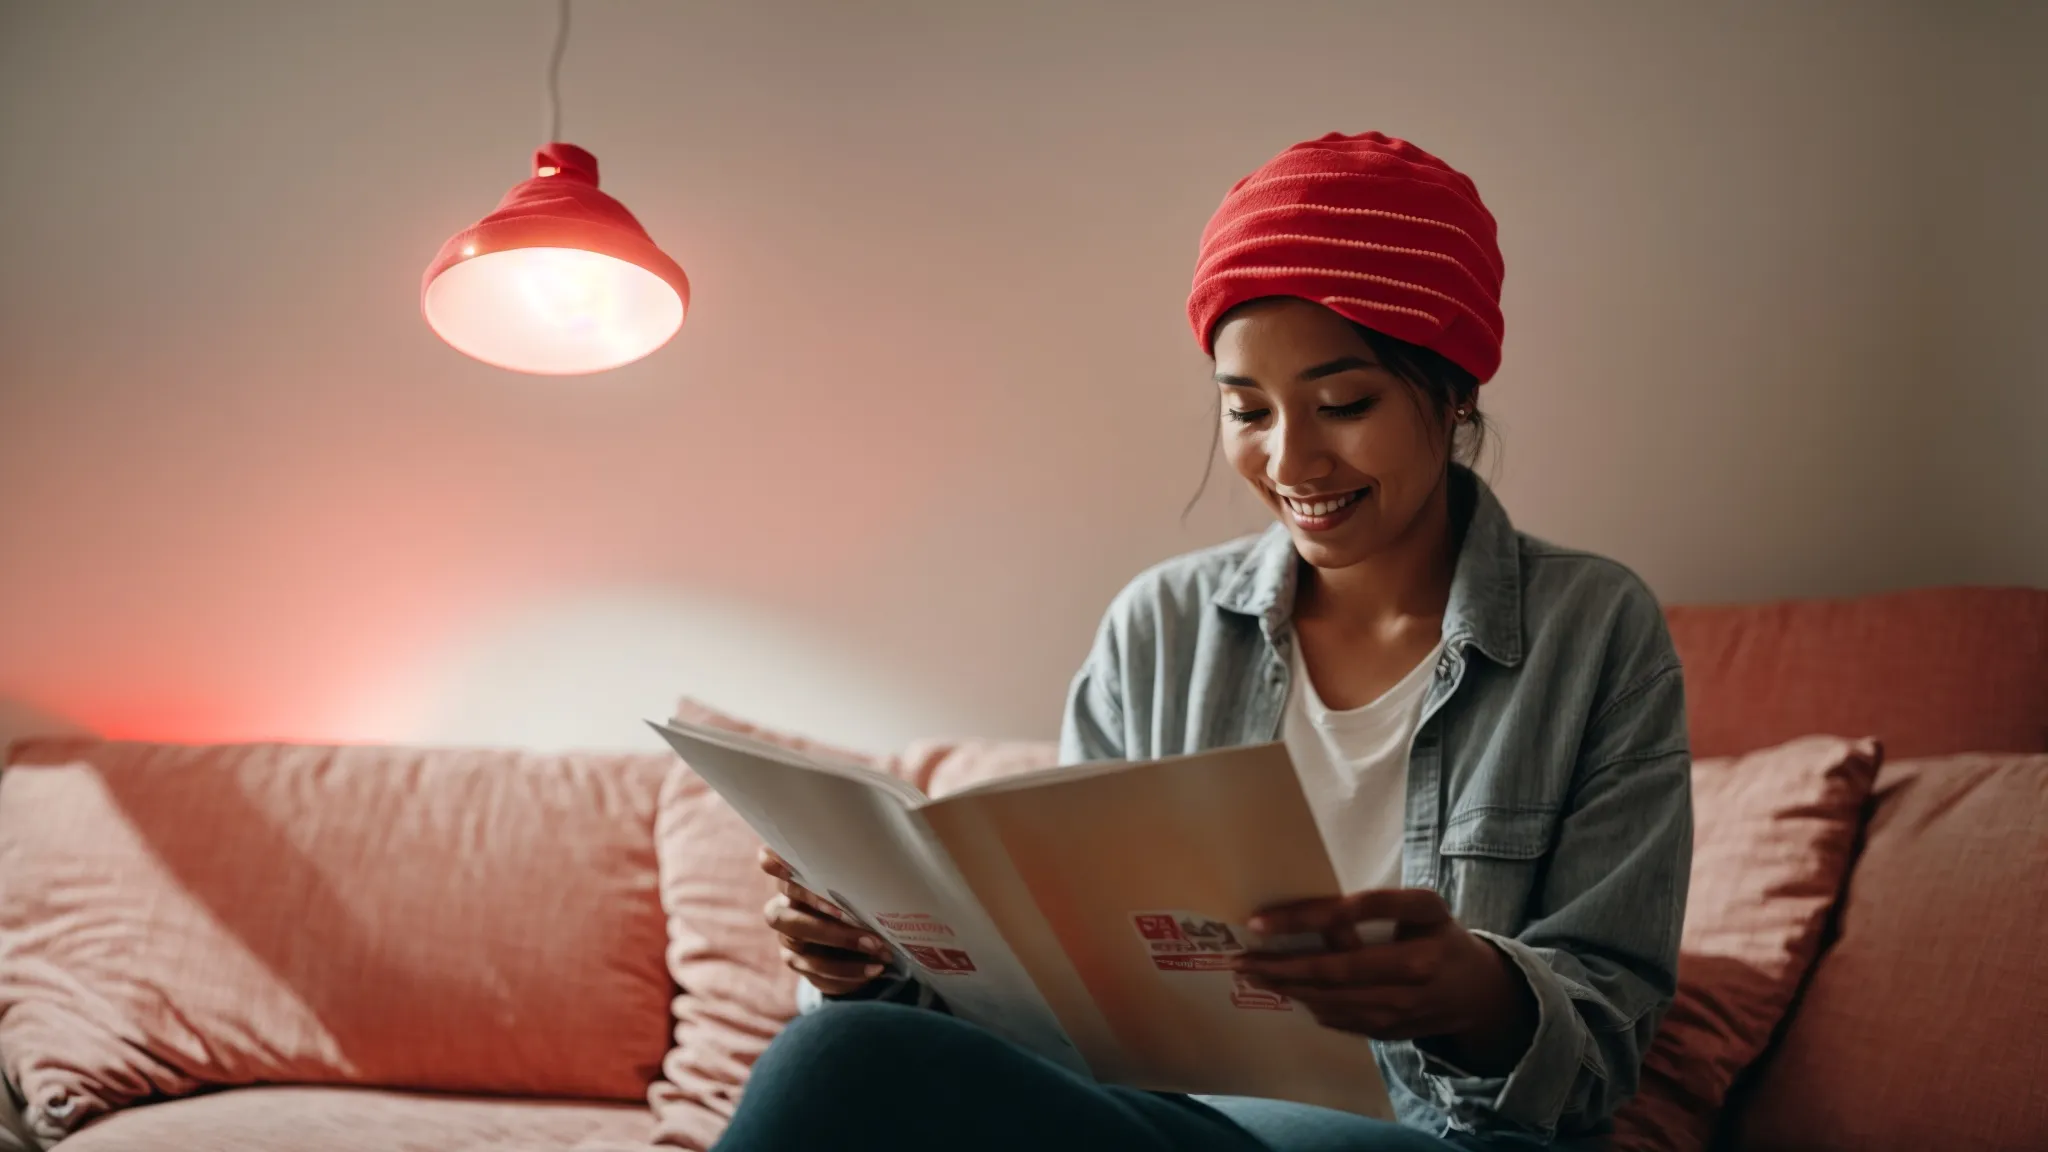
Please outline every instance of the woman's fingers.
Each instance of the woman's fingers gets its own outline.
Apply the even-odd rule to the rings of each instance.
[[[799,884],[792,881],[784,881],[779,884],[779,889],[794,905],[808,909],[822,916],[862,930],[862,925],[849,914],[831,902]]]
[[[781,940],[786,964],[825,995],[845,995],[859,991],[884,973],[892,955],[888,945],[831,903],[799,884],[790,865],[770,849],[762,848],[759,860],[762,871],[776,879],[778,892],[764,908],[764,919]]]
[[[824,959],[794,952],[785,954],[785,964],[828,996],[846,995],[858,991],[871,983],[882,974],[883,965],[851,961]]]
[[[800,903],[786,893],[772,899],[764,910],[769,926],[782,937],[793,950],[819,948],[854,954],[871,962],[887,962],[892,954],[884,941],[857,926],[824,915]]]
[[[763,847],[759,854],[760,868],[778,881],[778,888],[795,903],[812,908],[821,914],[857,926],[857,922],[846,912],[801,884],[789,864],[770,849]]]
[[[1346,927],[1380,921],[1396,921],[1406,933],[1443,924],[1450,919],[1450,911],[1438,893],[1427,889],[1383,889],[1355,892],[1341,897],[1309,899],[1262,909],[1251,919],[1250,928],[1262,934],[1324,933]]]
[[[783,880],[778,883],[777,888],[793,905],[810,910],[820,915],[835,919],[842,919],[830,903],[801,885],[789,880]]]
[[[764,909],[764,918],[780,940],[787,966],[828,996],[846,995],[859,991],[884,973],[890,955],[884,942],[858,928],[794,903],[786,893],[773,897]]]
[[[1236,958],[1234,966],[1239,971],[1281,988],[1295,986],[1328,987],[1363,987],[1416,985],[1429,983],[1436,975],[1441,953],[1434,940],[1420,939],[1352,950],[1294,954],[1247,953]]]

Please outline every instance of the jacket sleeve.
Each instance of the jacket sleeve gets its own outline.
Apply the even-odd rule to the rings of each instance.
[[[1090,653],[1070,684],[1059,744],[1059,761],[1062,766],[1098,761],[1123,759],[1127,755],[1121,694],[1122,666],[1117,607],[1113,606],[1100,625]]]
[[[1692,849],[1690,770],[1682,674],[1658,613],[1640,624],[1626,653],[1610,653],[1610,689],[1585,731],[1573,789],[1535,894],[1529,925],[1513,937],[1478,932],[1504,953],[1527,980],[1538,1008],[1538,1023],[1529,1049],[1508,1076],[1473,1077],[1426,1053],[1423,1067],[1439,1103],[1463,1131],[1513,1126],[1547,1135],[1595,1132],[1636,1090],[1643,1060],[1674,992]]]

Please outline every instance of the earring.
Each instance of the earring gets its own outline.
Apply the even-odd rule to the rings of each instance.
[[[1470,407],[1460,407],[1454,410],[1454,417],[1457,423],[1464,423],[1468,421],[1473,413]]]

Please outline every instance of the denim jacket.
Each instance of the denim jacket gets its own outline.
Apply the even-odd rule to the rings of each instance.
[[[1629,571],[1608,559],[1552,546],[1517,532],[1487,485],[1462,467],[1455,476],[1468,518],[1443,624],[1444,645],[1411,750],[1402,863],[1404,884],[1438,890],[1463,925],[1498,946],[1528,980],[1540,1015],[1532,1043],[1516,1067],[1502,1078],[1467,1075],[1402,1042],[1375,1045],[1395,1108],[1409,1127],[1569,1137],[1595,1133],[1636,1088],[1642,1061],[1674,989],[1691,854],[1690,762],[1680,667],[1655,596]],[[1175,559],[1138,576],[1114,601],[1072,689],[1061,742],[1062,762],[1152,758],[1279,739],[1290,682],[1293,596],[1300,561],[1283,526],[1264,534]]]
[[[1403,858],[1403,883],[1441,892],[1462,924],[1499,947],[1527,979],[1539,1009],[1536,1033],[1520,1063],[1505,1077],[1470,1076],[1401,1042],[1375,1045],[1398,1117],[1411,1127],[1569,1138],[1595,1133],[1637,1086],[1642,1060],[1673,993],[1691,857],[1690,761],[1679,664],[1655,598],[1632,573],[1610,560],[1549,545],[1518,533],[1485,483],[1459,468],[1456,481],[1469,512],[1443,625],[1445,642],[1411,752]],[[1138,576],[1113,602],[1071,690],[1061,741],[1062,763],[1158,757],[1277,740],[1290,687],[1293,594],[1300,562],[1284,527],[1172,560]],[[865,995],[941,1008],[929,986],[895,967]],[[821,1000],[804,985],[806,1011]]]

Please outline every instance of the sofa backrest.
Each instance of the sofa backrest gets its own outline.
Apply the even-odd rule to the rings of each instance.
[[[1685,670],[1694,756],[1735,756],[1807,735],[1878,736],[1893,760],[1975,751],[2048,752],[2048,589],[1943,587],[1841,600],[1787,601],[1755,605],[1673,607],[1666,615]]]

